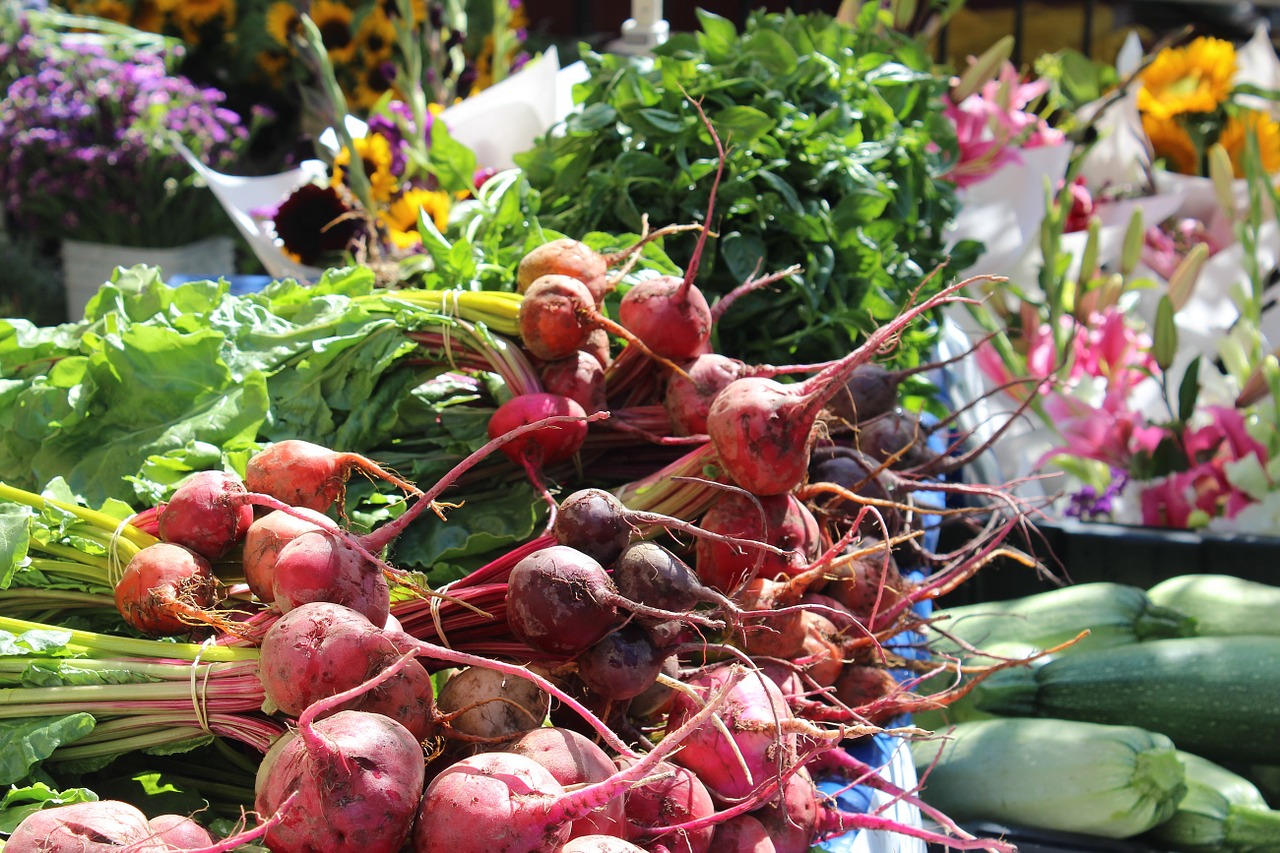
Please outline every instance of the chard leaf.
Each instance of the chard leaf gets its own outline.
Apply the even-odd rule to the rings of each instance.
[[[19,782],[28,776],[36,766],[51,756],[57,748],[72,743],[89,734],[95,727],[95,719],[89,713],[75,713],[66,716],[10,719],[0,721],[0,784],[7,785]]]
[[[8,588],[16,571],[26,562],[30,540],[29,529],[32,512],[28,507],[9,503],[0,503],[0,589]]]
[[[7,631],[0,631],[0,656],[11,657],[37,656],[42,657],[61,657],[75,654],[66,648],[73,638],[71,632],[54,628],[41,628],[26,631],[16,635]]]

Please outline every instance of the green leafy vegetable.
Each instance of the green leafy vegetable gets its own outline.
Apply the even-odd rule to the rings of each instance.
[[[654,225],[703,221],[716,160],[711,141],[688,100],[699,101],[730,152],[716,205],[715,232],[697,282],[709,295],[725,294],[761,267],[767,273],[799,262],[805,271],[779,286],[743,297],[719,320],[717,350],[753,362],[819,361],[845,355],[866,331],[897,314],[930,271],[944,259],[945,227],[957,209],[952,185],[939,179],[954,152],[954,134],[940,110],[946,79],[932,73],[929,57],[920,43],[885,28],[873,14],[851,28],[822,15],[752,13],[741,33],[724,18],[700,11],[701,32],[676,34],[648,60],[590,52],[583,57],[591,77],[576,90],[582,109],[516,159],[541,197],[537,216],[543,226],[574,236],[593,231],[638,231],[645,213]],[[904,340],[894,359],[914,364],[933,337],[924,330]],[[687,265],[696,235],[668,238],[666,250],[678,264]],[[928,287],[943,285],[940,275]]]
[[[35,767],[50,756],[59,747],[76,741],[92,732],[95,726],[95,718],[87,713],[73,713],[64,716],[10,719],[0,720],[0,784],[13,784],[27,778]]]

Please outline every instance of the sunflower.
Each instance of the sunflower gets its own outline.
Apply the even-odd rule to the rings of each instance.
[[[273,218],[274,228],[288,254],[301,263],[315,265],[330,255],[346,251],[360,229],[360,221],[350,216],[351,212],[335,188],[306,184],[288,197],[277,210]]]
[[[1252,110],[1245,110],[1240,115],[1229,118],[1220,135],[1218,141],[1226,149],[1231,161],[1235,177],[1240,178],[1245,176],[1243,165],[1247,133],[1252,133],[1256,138],[1263,170],[1270,175],[1280,170],[1280,125],[1274,120],[1264,113]]]
[[[236,19],[236,0],[185,0],[174,5],[170,11],[170,15],[177,26],[184,40],[197,45],[201,40],[200,31],[221,17],[220,26],[225,31],[233,30]]]
[[[358,110],[369,110],[393,87],[395,71],[394,63],[388,61],[375,66],[370,66],[360,73],[357,79],[353,90],[350,95],[351,105]]]
[[[291,0],[279,0],[268,7],[266,14],[266,31],[277,44],[288,47],[292,45],[292,36],[299,31],[301,23],[301,16],[297,8]]]
[[[82,2],[73,4],[70,9],[74,14],[105,19],[120,24],[131,24],[131,11],[128,5],[118,0],[90,0],[90,2]]]
[[[1200,156],[1193,141],[1187,132],[1175,118],[1159,118],[1143,113],[1142,118],[1144,132],[1151,143],[1154,155],[1158,159],[1165,159],[1168,171],[1189,175],[1200,175]]]
[[[395,25],[380,7],[375,6],[365,15],[356,32],[356,39],[359,56],[367,68],[377,66],[392,57],[397,35]]]
[[[1229,95],[1235,70],[1235,48],[1229,41],[1201,36],[1182,48],[1168,48],[1160,52],[1149,66],[1139,74],[1138,106],[1141,112],[1163,119],[1185,113],[1210,113],[1222,105]]]
[[[353,10],[342,3],[331,0],[315,0],[311,6],[310,15],[321,35],[323,44],[333,63],[349,63],[353,58],[356,46],[351,26],[354,15]]]
[[[392,169],[393,157],[389,140],[380,134],[373,133],[353,140],[356,153],[360,158],[372,192],[372,200],[376,203],[388,202],[396,188],[398,180]],[[337,187],[344,183],[351,156],[350,150],[344,147],[335,158],[332,171],[330,186]]]
[[[431,217],[438,230],[443,231],[447,226],[451,201],[447,192],[411,188],[399,196],[380,216],[381,223],[386,227],[392,244],[401,249],[411,249],[421,243],[421,237],[417,229],[419,210]]]
[[[255,55],[254,61],[262,76],[274,87],[278,88],[283,84],[290,61],[290,56],[285,52],[274,50],[264,50]]]

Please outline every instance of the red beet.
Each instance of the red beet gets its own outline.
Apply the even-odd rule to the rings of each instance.
[[[814,424],[825,403],[841,388],[851,370],[868,362],[919,315],[957,298],[952,295],[968,283],[960,281],[920,304],[904,309],[898,317],[871,333],[861,347],[804,382],[787,385],[762,377],[745,377],[730,384],[716,398],[708,413],[708,433],[725,469],[737,484],[756,495],[776,495],[791,491],[804,481],[815,436]]]
[[[311,602],[330,602],[348,606],[360,613],[376,626],[385,624],[390,614],[390,591],[382,566],[353,545],[349,538],[336,531],[317,529],[300,534],[285,545],[277,557],[273,579],[273,592],[276,606],[285,613],[303,604]]]
[[[292,506],[303,507],[322,513],[344,496],[346,482],[352,471],[360,471],[371,477],[389,482],[410,494],[418,494],[418,489],[366,457],[355,453],[335,451],[303,440],[290,439],[277,442],[251,457],[246,467],[246,485],[250,491],[270,495]]]
[[[181,483],[158,513],[159,536],[163,541],[184,546],[212,561],[222,557],[243,538],[253,520],[253,511],[244,482],[234,473],[222,471],[203,471],[192,474]]]
[[[604,368],[594,355],[579,349],[568,357],[544,364],[539,372],[546,392],[571,399],[580,405],[586,413],[607,410]]]
[[[701,435],[707,433],[707,414],[715,397],[732,382],[748,374],[749,370],[743,362],[717,353],[703,353],[684,367],[687,377],[673,376],[669,379],[665,393],[664,402],[677,435]]]
[[[225,627],[227,623],[211,611],[217,596],[218,583],[207,560],[193,551],[180,545],[160,542],[142,549],[130,560],[113,593],[116,606],[127,623],[142,633],[152,636],[169,636],[189,633],[194,626],[202,624]]]
[[[702,518],[700,525],[709,531],[739,538],[760,541],[773,545],[785,552],[781,554],[750,550],[712,539],[699,539],[696,546],[696,567],[699,578],[706,585],[725,592],[731,591],[758,566],[757,576],[763,578],[794,575],[804,570],[818,554],[821,538],[817,522],[808,508],[791,494],[758,497],[759,505],[749,496],[736,492],[723,492]]]
[[[609,259],[592,249],[584,243],[570,238],[558,238],[536,247],[525,254],[518,264],[516,278],[518,292],[525,293],[533,282],[543,276],[551,274],[564,275],[577,279],[585,285],[597,304],[613,288],[607,277]]]
[[[303,532],[322,529],[335,529],[337,525],[331,519],[314,510],[298,508],[295,514],[281,510],[275,510],[256,520],[251,524],[244,538],[243,567],[246,582],[253,593],[259,600],[269,603],[275,600],[273,587],[275,564],[283,547]]]

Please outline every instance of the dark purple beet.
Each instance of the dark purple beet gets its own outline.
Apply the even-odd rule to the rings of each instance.
[[[551,532],[560,544],[573,548],[591,557],[604,566],[612,565],[627,547],[633,530],[625,516],[626,508],[616,497],[601,489],[589,488],[572,493],[562,501]]]
[[[616,602],[618,593],[599,562],[578,550],[557,544],[540,550],[520,561],[511,571],[508,582],[507,617],[509,626],[518,639],[535,648],[548,653],[571,656],[583,651],[617,627],[621,619]]]
[[[654,684],[667,656],[654,644],[645,630],[634,623],[628,623],[603,638],[576,658],[579,676],[588,687],[605,698],[616,700],[627,700],[639,695]]]

